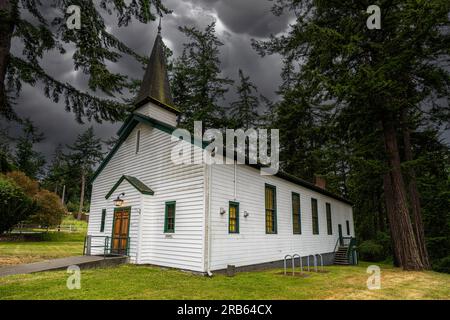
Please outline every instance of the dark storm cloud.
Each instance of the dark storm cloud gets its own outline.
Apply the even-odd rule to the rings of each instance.
[[[270,11],[273,2],[262,0],[181,0],[166,0],[165,5],[173,11],[173,15],[165,16],[163,20],[163,40],[173,50],[175,58],[181,53],[186,37],[178,30],[179,26],[195,26],[201,29],[215,20],[217,35],[225,45],[221,49],[222,75],[236,80],[239,68],[249,75],[258,87],[259,93],[276,100],[275,91],[279,85],[281,64],[279,56],[260,58],[251,46],[251,38],[265,38],[272,34],[276,34],[286,29],[288,24],[288,16],[276,17]],[[114,135],[120,124],[102,123],[103,124],[92,123],[78,124],[72,113],[65,111],[63,103],[56,104],[46,98],[40,86],[32,87],[25,84],[17,104],[16,109],[20,116],[30,118],[45,134],[48,139],[36,146],[39,151],[44,152],[49,160],[59,142],[64,145],[73,143],[77,135],[92,125],[97,135],[105,140]],[[144,25],[134,20],[128,27],[117,28],[114,12],[111,16],[105,14],[104,17],[109,31],[141,55],[149,55],[156,35],[157,21]],[[80,71],[75,71],[71,57],[73,49],[69,47],[66,55],[62,56],[56,52],[51,52],[44,57],[41,64],[45,71],[60,81],[67,82],[81,90],[87,90],[87,76]],[[109,65],[111,70],[141,80],[144,72],[142,66],[131,57],[125,56],[118,63]],[[16,55],[21,53],[21,43],[14,41],[12,50]],[[234,90],[231,88],[224,105],[234,100]],[[20,129],[12,127],[10,131],[16,135]],[[123,98],[133,98],[127,95]]]
[[[284,15],[280,17],[276,17],[272,14],[271,9],[274,3],[273,1],[257,0],[228,0],[224,1],[214,0],[192,0],[190,2],[208,9],[216,13],[218,17],[228,29],[235,33],[249,35],[253,37],[266,37],[270,34],[276,34],[286,29],[288,24],[288,16]]]

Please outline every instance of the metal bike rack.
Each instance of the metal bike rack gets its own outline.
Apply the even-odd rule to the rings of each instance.
[[[301,273],[303,273],[302,258],[299,254],[294,254],[292,257],[294,265],[295,268],[295,258],[298,257],[300,262],[300,265]]]
[[[318,255],[320,257],[321,267],[321,271],[323,271],[323,258],[321,254],[315,254]]]
[[[314,268],[316,273],[317,271],[317,260],[315,255],[310,254],[310,255],[307,256],[308,272],[310,271],[310,262],[309,257],[312,256],[314,260]]]
[[[294,260],[292,256],[290,255],[286,255],[284,258],[284,275],[288,274],[287,273],[287,259],[289,258],[291,259],[292,267],[292,275],[294,275]]]

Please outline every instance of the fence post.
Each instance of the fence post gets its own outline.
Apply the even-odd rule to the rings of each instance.
[[[90,256],[91,255],[91,251],[92,239],[90,235],[88,235],[87,238],[87,244],[86,255]]]

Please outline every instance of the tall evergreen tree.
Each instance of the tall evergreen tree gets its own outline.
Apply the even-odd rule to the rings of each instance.
[[[11,152],[11,146],[10,146],[12,138],[9,135],[8,129],[6,128],[0,128],[0,173],[5,173],[12,170],[13,168],[13,156]]]
[[[415,115],[426,121],[449,120],[450,114],[448,106],[439,106],[435,103],[426,105],[421,103],[427,99],[433,101],[438,97],[447,97],[450,90],[450,73],[442,67],[450,58],[450,34],[446,31],[450,25],[448,17],[450,3],[444,0],[428,1],[381,1],[382,30],[369,30],[366,25],[369,15],[365,12],[370,3],[352,1],[278,0],[273,12],[280,14],[287,9],[295,14],[296,20],[287,34],[254,44],[261,54],[280,53],[288,64],[297,63],[301,67],[293,71],[297,82],[301,83],[310,98],[309,103],[332,106],[333,121],[342,126],[346,125],[353,137],[362,136],[369,129],[373,132],[378,132],[383,149],[385,168],[383,176],[386,207],[396,259],[405,270],[418,270],[426,268],[430,265],[422,250],[423,240],[414,229],[421,226],[409,208],[411,200],[402,169],[404,141],[399,139],[403,113],[410,114],[414,110],[419,111]],[[354,123],[365,124],[364,130],[360,131],[360,126]],[[426,119],[429,113],[433,116]]]
[[[219,105],[219,101],[224,100],[224,94],[229,90],[228,86],[232,84],[232,80],[220,76],[221,70],[220,68],[219,49],[223,44],[218,38],[215,33],[215,24],[213,21],[203,32],[194,27],[180,27],[179,30],[187,36],[190,42],[184,44],[184,49],[182,55],[173,63],[172,87],[175,104],[182,110],[182,116],[180,120],[180,125],[192,130],[194,121],[203,121],[204,128],[221,128],[227,124],[224,122],[225,116],[225,111],[223,107]]]
[[[87,175],[92,172],[93,167],[103,159],[102,145],[100,139],[95,137],[94,131],[92,127],[89,127],[86,131],[79,135],[73,145],[68,147],[71,151],[68,157],[72,166],[79,169],[80,183],[80,199],[78,214],[78,219],[81,219],[82,210],[83,210],[86,187]]]
[[[230,107],[231,123],[233,127],[238,128],[248,129],[254,127],[259,123],[260,117],[258,113],[259,102],[259,97],[254,94],[258,91],[256,86],[252,83],[249,76],[245,76],[242,70],[239,68],[239,85],[235,88],[239,99],[231,103]]]
[[[23,133],[17,140],[15,156],[15,164],[18,170],[22,171],[29,177],[33,179],[38,179],[43,173],[43,168],[45,164],[45,158],[42,153],[38,152],[34,150],[34,144],[41,142],[45,139],[44,134],[35,126],[31,120],[25,118],[23,125]]]
[[[112,63],[116,63],[123,54],[131,56],[144,64],[146,59],[140,56],[118,39],[107,31],[107,27],[101,13],[116,14],[119,27],[127,26],[133,18],[145,23],[155,19],[156,15],[169,13],[160,0],[124,1],[103,0],[99,2],[79,0],[24,1],[15,0],[5,0],[0,2],[0,115],[10,118],[16,118],[13,106],[15,95],[19,94],[23,83],[31,84],[42,83],[46,97],[56,102],[63,99],[67,110],[73,112],[78,121],[94,119],[98,121],[122,119],[127,106],[113,98],[115,93],[119,93],[131,84],[125,75],[112,72],[109,68]],[[102,94],[111,98],[103,98],[80,90],[67,83],[62,82],[47,73],[41,66],[41,60],[46,53],[55,50],[62,55],[66,54],[67,45],[75,49],[72,58],[75,70],[80,70],[89,77],[89,89],[93,91],[100,90]],[[73,5],[79,6],[81,17],[81,29],[69,29],[66,23],[72,14],[67,13],[67,9]],[[23,51],[21,55],[11,52],[11,42],[17,38],[23,45]]]
[[[67,163],[66,157],[63,152],[63,146],[60,144],[58,144],[53,155],[52,163],[50,165],[46,176],[43,182],[44,187],[49,190],[53,190],[55,194],[60,194],[60,189],[65,185],[66,181],[66,177],[69,170]]]

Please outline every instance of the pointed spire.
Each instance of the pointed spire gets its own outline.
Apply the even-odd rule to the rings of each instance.
[[[164,44],[161,35],[161,16],[160,18],[158,29],[158,33],[155,40],[151,54],[138,95],[135,101],[135,106],[138,107],[150,101],[160,106],[177,113],[180,112],[172,105],[174,105],[170,89],[167,71],[166,60],[164,49]]]
[[[161,35],[161,27],[162,15],[160,14],[159,20],[158,31],[158,35]]]

